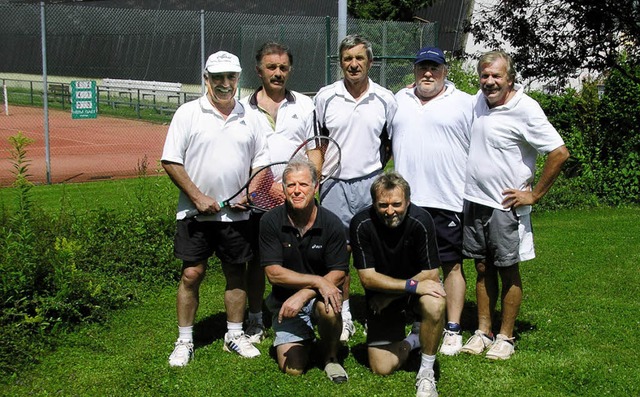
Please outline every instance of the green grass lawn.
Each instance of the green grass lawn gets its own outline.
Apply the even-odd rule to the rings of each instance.
[[[640,208],[625,209],[571,210],[533,215],[538,258],[521,265],[524,289],[524,300],[516,327],[516,354],[506,362],[492,362],[482,357],[463,355],[452,357],[438,356],[437,372],[440,396],[640,396],[640,365],[635,347],[639,345],[640,315],[640,224]],[[145,293],[143,301],[113,314],[107,323],[86,326],[62,339],[57,349],[32,368],[2,382],[1,396],[382,396],[415,396],[415,365],[386,377],[374,376],[367,367],[363,330],[363,293],[356,276],[352,284],[352,311],[356,319],[357,333],[349,345],[344,365],[351,379],[345,384],[334,386],[316,366],[303,376],[295,378],[280,373],[270,352],[271,336],[260,347],[262,355],[255,359],[245,359],[222,351],[222,339],[226,326],[223,303],[224,280],[217,264],[213,264],[201,290],[201,303],[197,318],[195,360],[186,368],[169,368],[167,359],[177,335],[175,315],[175,286]],[[115,209],[130,205],[141,185],[133,180],[123,183],[103,182],[87,184],[92,193],[73,185],[51,187],[58,193],[35,186],[33,195],[42,203],[58,204],[63,196],[75,205],[101,205],[97,195],[107,199]],[[463,326],[466,339],[475,329],[474,269],[471,262],[464,262],[468,284]],[[176,200],[177,193],[166,177],[150,180],[166,189],[170,200]],[[0,189],[0,204],[11,207],[12,189]]]

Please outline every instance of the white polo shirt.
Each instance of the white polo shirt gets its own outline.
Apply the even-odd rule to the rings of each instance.
[[[404,88],[396,94],[398,109],[391,125],[391,134],[395,169],[408,181],[411,188],[411,202],[419,206],[437,208],[462,213],[466,166],[469,149],[471,125],[473,120],[473,96],[459,90],[450,81],[445,81],[444,92],[423,105],[416,95],[414,88]]]
[[[315,97],[316,121],[319,133],[327,134],[339,144],[342,152],[341,168],[333,177],[338,179],[347,180],[358,178],[369,175],[382,168],[380,152],[382,142],[397,110],[397,103],[392,92],[375,83],[369,78],[369,88],[357,101],[347,90],[342,79],[321,89]]]
[[[226,120],[211,104],[206,95],[196,100],[181,105],[176,112],[170,124],[161,160],[182,164],[190,178],[203,193],[219,201],[225,200],[235,193],[248,181],[251,169],[266,165],[270,162],[266,137],[261,131],[259,122],[255,115],[247,113],[242,105],[236,101],[235,107]],[[249,219],[249,211],[233,211],[228,208],[224,208],[216,215],[199,216],[198,220],[208,220],[228,222]],[[195,208],[190,199],[181,190],[178,201],[177,216]]]
[[[267,137],[271,160],[272,162],[283,161],[288,161],[295,150],[308,136],[308,128],[307,123],[313,112],[314,107],[313,100],[305,95],[295,91],[286,90],[285,95],[285,100],[280,104],[275,122],[267,112],[259,108],[257,101],[257,93],[264,88],[260,87],[252,94],[244,98],[240,101],[248,112],[255,114],[259,121],[261,130],[265,133]]]
[[[470,201],[505,211],[501,203],[504,198],[502,192],[508,188],[524,190],[529,189],[534,179],[537,156],[546,154],[563,145],[564,141],[556,130],[550,123],[538,103],[525,94],[522,85],[515,85],[516,93],[506,104],[490,109],[481,90],[476,94],[474,110],[475,118],[472,128],[471,141],[467,170],[464,198]]]

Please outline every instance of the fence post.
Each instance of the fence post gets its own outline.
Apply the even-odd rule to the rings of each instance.
[[[202,79],[202,75],[205,65],[205,17],[204,19],[205,12],[203,8],[200,12],[200,20],[201,42],[201,65],[199,74],[201,83],[201,94],[204,95],[205,91],[205,85],[203,77]]]
[[[331,56],[331,21],[329,16],[326,16],[325,20],[326,46],[326,64],[325,85],[330,84],[331,80],[331,66],[330,62]]]
[[[41,38],[42,62],[43,84],[44,120],[45,159],[46,171],[46,180],[47,184],[51,184],[51,174],[50,153],[49,130],[48,94],[47,71],[46,48],[46,29],[45,6],[45,1],[40,1],[41,17]]]
[[[9,115],[8,105],[7,90],[6,85],[6,81],[7,80],[3,79],[3,95],[4,103],[5,115]]]

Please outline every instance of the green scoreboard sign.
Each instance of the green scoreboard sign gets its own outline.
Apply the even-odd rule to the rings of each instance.
[[[72,119],[91,118],[97,118],[97,98],[96,81],[71,81]]]

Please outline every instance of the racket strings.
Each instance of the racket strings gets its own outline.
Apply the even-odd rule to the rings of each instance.
[[[262,169],[253,176],[247,188],[247,195],[249,203],[254,207],[266,210],[273,208],[284,203],[285,199],[282,187],[280,180],[286,164],[278,163]]]
[[[340,167],[341,159],[341,152],[337,143],[328,137],[320,136],[309,140],[305,147],[305,152],[309,158],[317,164],[322,164],[320,172],[320,182],[334,175]]]

